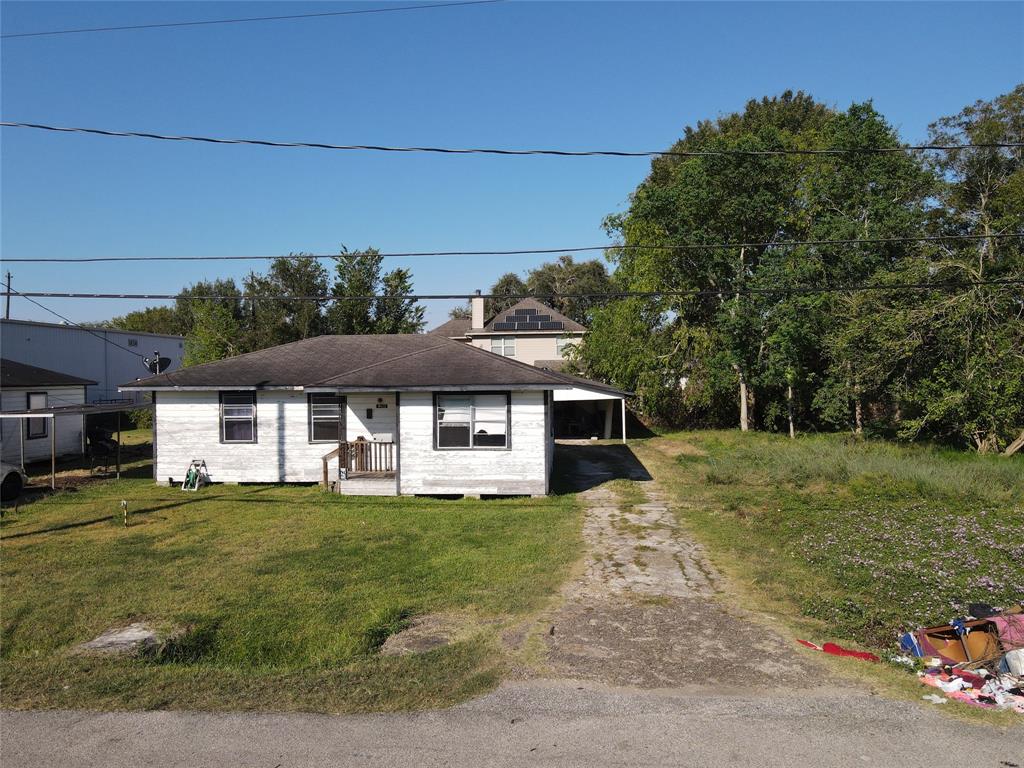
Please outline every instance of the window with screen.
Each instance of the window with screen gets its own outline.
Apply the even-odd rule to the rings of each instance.
[[[311,393],[308,397],[309,425],[309,441],[313,443],[328,442],[336,443],[343,438],[343,418],[345,403],[343,396],[329,393]]]
[[[31,439],[42,438],[48,436],[48,420],[45,418],[29,418],[27,428],[27,438]],[[33,392],[27,394],[27,409],[45,409],[48,404],[47,392]]]
[[[556,345],[557,353],[560,358],[564,356],[566,348],[572,344],[569,337],[558,337],[556,340]]]
[[[509,448],[509,415],[510,397],[509,393],[464,395],[436,395],[436,447],[442,449]]]
[[[491,351],[496,354],[513,357],[516,352],[516,341],[515,337],[507,336],[509,337],[493,337],[491,340]]]
[[[222,392],[221,397],[221,438],[224,443],[252,443],[257,442],[256,420],[256,392]]]

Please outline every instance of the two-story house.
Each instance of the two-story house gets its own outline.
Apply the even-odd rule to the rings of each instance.
[[[524,299],[508,309],[488,318],[484,312],[484,298],[478,295],[471,299],[471,317],[451,319],[431,332],[536,366],[554,370],[562,370],[566,348],[581,341],[586,331],[585,327],[548,306],[534,299]]]
[[[489,317],[485,316],[484,299],[477,290],[478,295],[471,298],[471,317],[451,319],[430,332],[541,368],[560,372],[564,367],[567,347],[581,343],[587,328],[541,302],[531,298],[523,299],[508,309]],[[554,427],[556,436],[569,438],[622,436],[626,414],[624,400],[626,393],[597,392],[580,388],[555,392]]]

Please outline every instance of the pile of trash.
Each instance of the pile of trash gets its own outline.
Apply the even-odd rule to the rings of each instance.
[[[900,648],[907,655],[894,659],[925,668],[917,673],[923,683],[940,690],[946,695],[928,694],[922,698],[937,704],[944,704],[951,699],[977,706],[1011,710],[1024,715],[1024,605],[1020,604],[1000,610],[981,603],[969,605],[970,615],[955,619],[947,625],[923,628],[900,635]]]

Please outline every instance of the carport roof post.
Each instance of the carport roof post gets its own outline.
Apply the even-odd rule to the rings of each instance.
[[[19,421],[19,430],[23,429],[23,420],[29,418],[47,418],[51,419],[50,436],[51,458],[51,489],[55,491],[55,473],[56,427],[57,422],[54,413],[49,412],[29,415],[22,413],[0,413],[0,418],[17,418]],[[22,436],[21,470],[24,471],[24,445]]]
[[[23,425],[23,420],[30,418],[48,418],[52,420],[50,432],[51,452],[51,489],[55,490],[55,462],[56,442],[55,435],[57,421],[55,417],[65,415],[84,415],[114,412],[118,413],[118,444],[117,477],[120,478],[120,412],[127,410],[141,410],[154,408],[152,402],[144,403],[78,404],[52,407],[35,411],[30,409],[0,413],[0,418],[7,419],[15,418],[19,420],[19,424]],[[22,440],[22,470],[24,470],[24,449]]]

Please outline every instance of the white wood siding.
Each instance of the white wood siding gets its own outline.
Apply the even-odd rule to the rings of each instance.
[[[270,391],[256,393],[257,443],[221,443],[219,398],[217,392],[158,392],[155,414],[159,439],[156,479],[165,483],[169,477],[180,483],[192,459],[205,459],[213,482],[319,482],[322,476],[321,457],[336,447],[328,443],[309,443],[307,394],[300,391]]]
[[[53,427],[51,422],[56,420],[56,456],[81,455],[84,424],[84,418],[81,414],[60,416],[53,419],[47,419],[47,435],[43,438],[28,439],[28,423],[24,424],[25,463],[50,459],[51,445],[50,431]],[[70,386],[63,387],[5,388],[0,394],[0,410],[5,411],[23,410],[27,408],[27,392],[47,392],[47,406],[77,405],[85,403],[85,386]],[[2,438],[1,460],[18,465],[21,461],[19,425],[19,419],[0,419],[0,434]]]
[[[397,411],[394,394],[347,393],[348,440],[399,438],[401,494],[545,494],[547,489],[550,455],[547,426],[549,418],[541,391],[511,393],[511,450],[434,450],[433,435],[433,397],[431,393],[401,393],[400,435],[395,434]],[[219,397],[216,392],[159,392],[155,414],[159,439],[156,480],[181,482],[192,458],[205,460],[213,482],[318,482],[322,475],[321,457],[332,450],[331,444],[308,442],[307,399],[305,392],[271,391],[257,393],[257,443],[220,443]],[[389,408],[375,408],[380,397]],[[366,419],[367,408],[374,408],[373,419]]]
[[[399,449],[401,456],[400,494],[522,494],[541,495],[547,492],[546,436],[544,395],[542,391],[523,391],[511,393],[511,450],[435,450],[434,445],[434,410],[432,393],[403,392],[401,396],[400,437]]]

